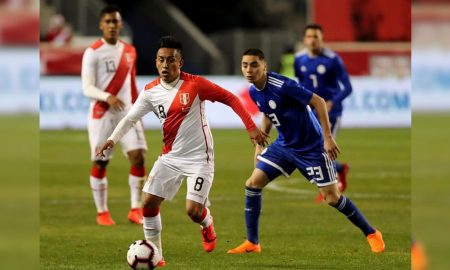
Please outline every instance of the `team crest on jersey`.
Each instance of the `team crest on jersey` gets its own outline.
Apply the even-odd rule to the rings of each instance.
[[[302,65],[300,69],[302,72],[306,72],[307,70],[306,66]]]
[[[190,100],[190,98],[189,93],[183,93],[179,95],[180,101],[181,104],[184,105],[185,105],[189,104]]]
[[[125,58],[128,64],[132,64],[134,60],[134,57],[132,53],[125,53]]]
[[[276,109],[277,105],[276,105],[275,101],[271,100],[269,100],[269,107],[272,109]]]
[[[324,74],[326,71],[326,67],[322,64],[321,64],[317,66],[317,72],[320,74]]]

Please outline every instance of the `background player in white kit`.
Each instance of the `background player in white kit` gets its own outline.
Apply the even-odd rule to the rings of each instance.
[[[119,139],[142,117],[149,112],[153,112],[161,120],[164,144],[161,155],[155,163],[143,189],[144,193],[144,230],[145,238],[155,243],[161,253],[161,218],[159,212],[160,204],[166,199],[171,200],[178,190],[185,176],[187,179],[186,211],[192,220],[201,225],[202,240],[205,251],[210,252],[216,247],[216,235],[214,231],[212,215],[207,207],[208,195],[213,181],[214,171],[214,156],[212,135],[205,114],[205,100],[216,101],[223,103],[229,106],[237,113],[244,123],[249,134],[250,139],[256,143],[263,145],[267,144],[266,135],[259,130],[237,97],[215,84],[201,77],[185,73],[180,70],[183,64],[181,43],[171,36],[160,38],[156,59],[156,66],[161,77],[147,84],[130,111],[120,122],[105,144],[98,150],[97,155],[104,156],[103,151],[112,148]],[[161,260],[160,265],[165,265],[165,261]]]
[[[114,128],[130,109],[138,95],[135,78],[136,74],[136,53],[135,48],[119,39],[119,34],[123,26],[120,9],[114,6],[107,6],[101,11],[99,27],[104,36],[88,48],[83,55],[82,66],[82,81],[83,93],[91,99],[88,122],[89,139],[93,164],[90,176],[90,182],[97,211],[97,224],[105,226],[116,224],[111,217],[107,204],[107,187],[106,168],[109,160],[112,156],[112,151],[107,152],[103,159],[96,156],[96,151],[111,133]],[[130,162],[129,184],[131,192],[131,208],[128,214],[128,218],[132,223],[142,224],[141,190],[145,174],[144,155],[147,147],[141,122],[138,122],[129,132],[125,134],[120,141],[123,151]]]

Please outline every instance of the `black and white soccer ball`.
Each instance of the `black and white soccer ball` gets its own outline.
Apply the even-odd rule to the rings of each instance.
[[[161,259],[160,253],[155,244],[147,240],[137,240],[130,245],[127,254],[127,261],[129,265],[132,269],[141,270],[149,270],[153,269],[157,267],[158,263]]]

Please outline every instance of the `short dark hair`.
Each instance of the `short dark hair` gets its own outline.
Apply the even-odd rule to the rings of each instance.
[[[251,49],[247,49],[243,54],[243,56],[248,55],[258,56],[260,60],[265,60],[265,57],[263,51],[257,48],[249,48]]]
[[[108,5],[106,6],[101,10],[100,14],[100,18],[101,18],[106,14],[117,12],[121,15],[122,15],[122,11],[121,10],[118,6],[114,5]]]
[[[309,29],[320,30],[323,34],[323,29],[321,25],[319,24],[313,23],[309,23],[311,24],[308,24],[304,27],[303,32],[303,36],[305,35],[307,30]]]
[[[181,56],[182,56],[182,43],[177,39],[173,36],[162,36],[158,42],[157,50],[159,50],[161,48],[170,48],[178,50]]]

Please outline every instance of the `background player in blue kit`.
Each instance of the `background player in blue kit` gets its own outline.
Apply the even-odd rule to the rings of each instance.
[[[325,100],[331,127],[332,134],[335,139],[339,129],[343,110],[342,101],[352,93],[352,87],[347,72],[341,59],[337,54],[323,45],[323,30],[321,26],[317,24],[309,24],[305,26],[303,34],[303,42],[306,48],[295,55],[294,66],[295,75],[303,86],[317,94]],[[349,168],[348,164],[335,161],[336,169],[338,173],[339,188],[342,193],[347,188],[347,175]],[[321,196],[319,195],[318,200],[321,201]]]
[[[326,202],[345,215],[356,226],[364,233],[373,252],[382,252],[385,247],[381,232],[372,227],[354,204],[338,191],[335,169],[333,162],[340,151],[331,133],[325,101],[320,97],[293,80],[273,72],[267,72],[267,65],[263,52],[258,49],[250,49],[245,51],[242,58],[241,67],[244,76],[251,84],[249,92],[252,99],[264,115],[261,130],[268,135],[273,124],[279,133],[277,139],[267,148],[263,150],[263,146],[257,146],[255,150],[259,160],[251,176],[246,182],[245,218],[247,230],[247,239],[239,246],[227,252],[232,254],[241,253],[259,253],[261,249],[258,231],[262,199],[262,189],[271,181],[282,174],[288,177],[296,168],[312,183],[317,185]],[[320,124],[314,115],[309,105],[315,108]]]

